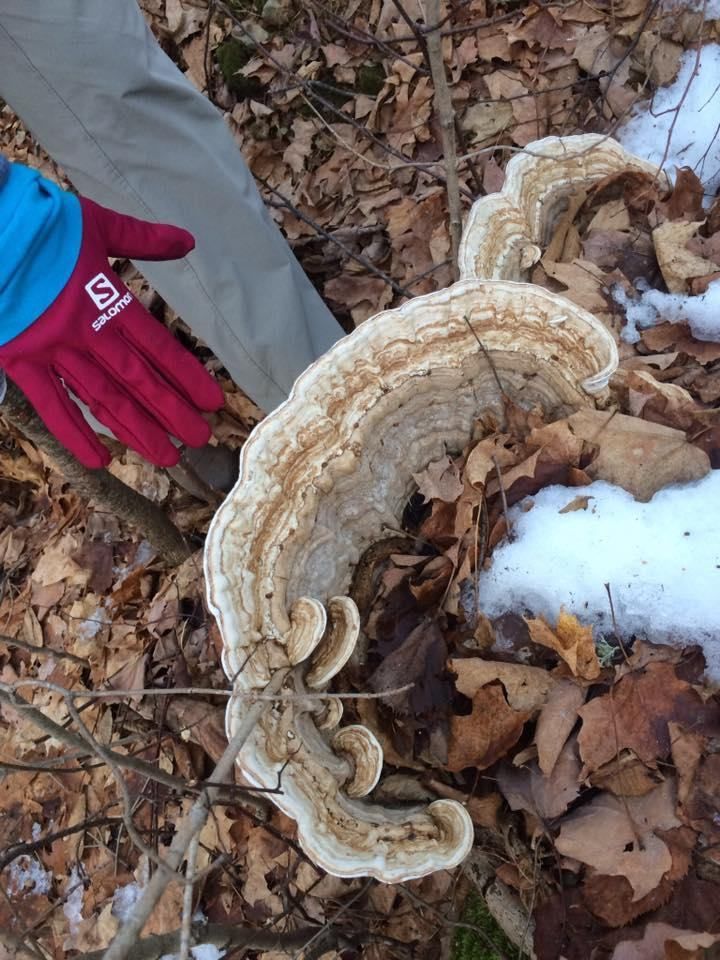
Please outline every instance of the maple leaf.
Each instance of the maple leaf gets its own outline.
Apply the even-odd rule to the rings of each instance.
[[[551,628],[543,618],[531,619],[525,618],[533,641],[557,652],[570,668],[574,676],[590,680],[595,679],[600,675],[601,669],[593,641],[591,626],[582,626],[574,615],[561,611],[555,629]]]
[[[580,753],[585,765],[583,775],[598,769],[614,758],[624,749],[629,749],[646,764],[669,756],[671,744],[668,723],[672,721],[682,722],[700,733],[720,732],[720,707],[711,701],[705,702],[688,682],[679,678],[673,665],[665,662],[650,662],[643,668],[626,675],[615,684],[611,693],[593,699],[579,710],[583,723],[579,736]]]
[[[472,713],[468,716],[451,716],[447,768],[451,772],[458,772],[467,767],[475,767],[481,770],[490,766],[504,755],[518,741],[529,714],[517,711],[510,707],[499,683],[493,683],[480,688],[474,696]]]

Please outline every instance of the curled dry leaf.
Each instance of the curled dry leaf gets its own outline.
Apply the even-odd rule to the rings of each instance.
[[[586,688],[569,680],[560,680],[549,692],[547,701],[542,708],[537,721],[535,739],[537,748],[539,769],[546,775],[550,774],[570,733],[578,720],[578,711],[586,699]]]
[[[531,619],[525,618],[533,641],[555,651],[569,666],[574,676],[589,680],[595,679],[600,675],[601,669],[592,637],[592,626],[582,626],[574,615],[561,611],[555,629],[551,628],[543,618]]]
[[[656,227],[652,234],[657,259],[666,284],[670,292],[683,294],[689,292],[688,280],[717,272],[717,265],[711,261],[698,256],[687,249],[686,245],[705,221],[687,222],[670,221]]]
[[[550,775],[543,775],[536,763],[532,762],[520,768],[504,763],[498,773],[498,784],[512,810],[523,810],[543,821],[561,816],[578,796],[580,789],[579,773],[580,767],[575,739],[570,739],[564,745]]]

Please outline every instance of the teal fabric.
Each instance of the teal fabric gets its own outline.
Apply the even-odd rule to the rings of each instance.
[[[82,232],[82,214],[78,199],[35,171],[20,164],[8,163],[3,181],[4,165],[0,166],[0,344],[6,343],[30,326],[55,300],[66,284],[76,265],[80,251]]]

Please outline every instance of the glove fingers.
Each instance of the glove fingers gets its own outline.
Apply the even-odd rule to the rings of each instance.
[[[79,407],[70,397],[60,381],[49,369],[24,371],[13,366],[11,375],[52,434],[85,466],[92,469],[99,469],[108,465],[111,459],[109,451],[101,442],[85,419]]]
[[[70,389],[86,404],[97,419],[111,429],[119,440],[142,455],[146,459],[159,466],[173,466],[179,461],[180,452],[170,440],[165,429],[110,375],[104,369],[80,355],[70,351],[64,351],[55,365]]]
[[[145,353],[141,353],[132,342],[114,331],[109,331],[103,339],[102,349],[95,352],[96,363],[101,363],[131,394],[139,399],[158,423],[162,424],[167,431],[189,446],[201,446],[208,442],[211,429],[198,411],[176,388],[174,382],[169,382],[151,363]],[[145,351],[149,350],[146,342]]]
[[[224,400],[222,389],[201,364],[165,327],[146,312],[128,311],[128,315],[123,315],[122,323],[118,325],[118,331],[125,340],[135,345],[179,392],[198,409],[212,412],[222,407]]]

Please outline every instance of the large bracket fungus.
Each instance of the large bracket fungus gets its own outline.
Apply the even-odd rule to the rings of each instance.
[[[337,697],[317,698],[351,655],[359,633],[358,610],[347,594],[355,563],[368,546],[399,526],[405,504],[414,488],[412,476],[449,449],[460,450],[469,440],[477,414],[491,408],[503,415],[497,376],[507,394],[522,405],[539,404],[557,416],[604,399],[618,357],[613,339],[596,318],[559,296],[527,283],[467,280],[369,319],[300,376],[289,399],[255,429],[242,451],[239,481],[213,520],[206,544],[205,565],[210,606],[218,621],[224,644],[223,663],[236,695],[228,702],[227,725],[231,737],[241,722],[252,692],[262,690],[277,669],[288,669],[280,697],[264,713],[238,757],[247,782],[264,788],[282,787],[271,799],[298,824],[299,840],[309,857],[333,875],[369,875],[392,883],[456,865],[470,852],[474,827],[463,805],[443,799],[423,807],[399,810],[367,799],[382,772],[382,748],[371,731],[360,725],[342,726],[342,701]]]
[[[531,269],[538,262],[573,194],[596,183],[609,175],[626,170],[635,170],[661,177],[663,184],[668,182],[656,166],[629,153],[615,140],[598,133],[564,137],[550,137],[531,143],[507,163],[503,190],[477,200],[470,211],[464,229],[459,252],[459,270],[462,278],[486,278],[522,281],[529,279]]]

